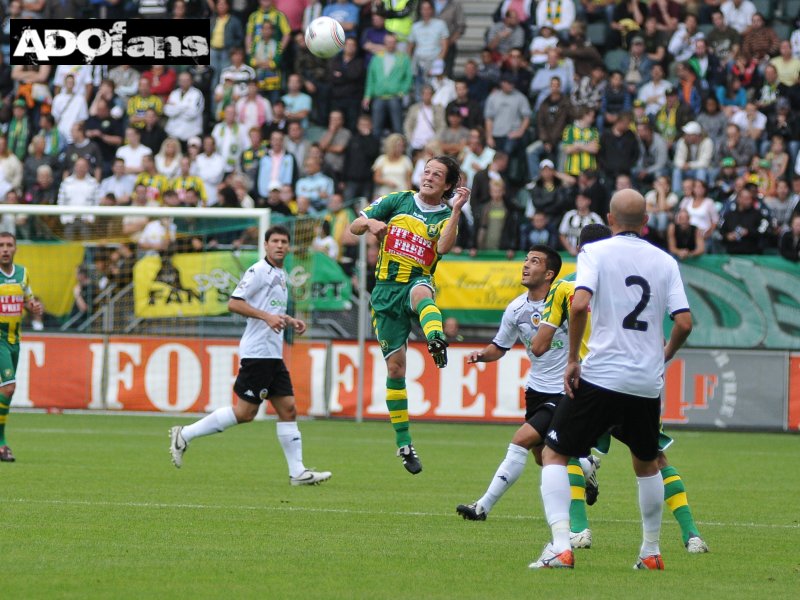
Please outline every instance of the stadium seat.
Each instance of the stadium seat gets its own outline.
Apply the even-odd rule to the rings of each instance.
[[[792,32],[792,28],[787,24],[779,21],[775,21],[772,26],[772,28],[775,32],[779,40],[788,40]]]
[[[754,4],[758,12],[764,16],[764,17],[768,24],[772,18],[773,14],[773,0],[753,0],[753,4]]]
[[[606,66],[609,71],[620,70],[623,62],[628,53],[621,49],[616,49],[607,52],[604,57],[604,61]]]
[[[604,48],[607,42],[608,32],[608,25],[604,22],[597,22],[595,23],[590,23],[587,28],[587,38],[590,43],[600,49]]]
[[[783,20],[788,23],[792,24],[796,18],[800,17],[800,0],[785,0],[783,12]]]

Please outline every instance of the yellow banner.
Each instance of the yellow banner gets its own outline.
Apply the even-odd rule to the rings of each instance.
[[[31,289],[42,302],[46,312],[59,318],[70,313],[74,303],[73,289],[77,282],[76,273],[77,268],[84,260],[84,247],[78,243],[38,244],[32,245],[19,242],[14,262],[23,266],[28,270]]]
[[[525,290],[520,284],[523,264],[522,260],[508,261],[447,260],[439,263],[435,275],[437,291],[437,305],[444,310],[503,311],[510,302]],[[564,262],[559,278],[574,272],[576,264]]]

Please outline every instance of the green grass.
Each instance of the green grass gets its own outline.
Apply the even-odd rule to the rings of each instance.
[[[669,457],[684,477],[691,504],[712,553],[692,557],[682,547],[678,525],[665,509],[662,548],[667,570],[663,574],[632,571],[640,539],[636,486],[626,449],[616,444],[600,471],[600,499],[589,511],[595,547],[577,552],[575,571],[534,572],[527,569],[549,537],[539,497],[539,471],[533,462],[484,523],[463,522],[455,513],[455,505],[479,497],[503,457],[514,426],[411,424],[425,471],[412,478],[394,455],[393,433],[388,423],[302,422],[306,464],[334,471],[333,479],[320,487],[290,487],[272,422],[260,422],[194,441],[180,471],[169,464],[167,428],[189,420],[126,416],[11,414],[8,431],[18,462],[0,465],[0,598],[385,598],[393,600],[440,598],[771,598],[796,598],[800,583],[800,488],[794,466],[800,450],[799,436],[755,434],[678,432]]]

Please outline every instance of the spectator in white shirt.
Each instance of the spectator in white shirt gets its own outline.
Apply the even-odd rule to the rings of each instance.
[[[720,9],[724,17],[727,24],[741,34],[751,25],[752,17],[757,11],[755,5],[749,0],[727,0],[722,4]]]
[[[164,108],[164,113],[168,118],[165,130],[171,136],[185,142],[191,137],[201,135],[203,126],[204,99],[202,93],[196,88],[192,86],[192,75],[185,71],[178,76],[178,88],[172,91]]]
[[[218,201],[217,194],[217,186],[222,182],[226,169],[226,162],[223,156],[216,151],[216,144],[214,139],[211,135],[203,137],[203,152],[197,156],[192,166],[191,173],[199,177],[204,183],[207,198],[206,203],[207,207],[216,205]]]
[[[571,0],[540,0],[536,9],[536,26],[541,27],[544,25],[551,25],[561,37],[566,37],[576,17],[575,3]]]
[[[96,206],[99,202],[99,185],[96,179],[88,175],[89,163],[85,158],[78,158],[74,166],[73,174],[64,179],[59,189],[57,203],[62,206]],[[93,215],[87,214],[79,217],[72,215],[63,215],[59,218],[64,226],[64,238],[69,239],[82,239],[88,237],[90,232],[90,224],[95,220]]]
[[[125,173],[125,162],[123,158],[116,158],[112,165],[112,175],[102,180],[100,184],[98,193],[100,198],[104,197],[108,194],[113,194],[118,204],[127,205],[130,201],[130,196],[133,191],[135,180],[135,175]]]
[[[68,144],[73,142],[71,130],[74,123],[78,121],[84,121],[89,118],[88,107],[85,96],[83,94],[75,92],[75,76],[69,72],[64,78],[64,85],[60,92],[53,99],[51,113],[56,121],[59,132]]]
[[[139,130],[134,127],[127,127],[125,134],[126,145],[117,149],[116,154],[116,158],[122,158],[125,163],[125,172],[129,174],[138,174],[143,170],[142,161],[145,155],[152,155],[152,150],[148,147],[140,144],[141,136]]]
[[[214,139],[218,151],[226,161],[226,171],[230,172],[236,169],[242,152],[249,147],[250,143],[247,128],[236,120],[236,108],[232,104],[225,107],[223,120],[215,125],[211,134]]]
[[[767,118],[763,113],[759,112],[754,102],[748,102],[745,107],[745,110],[736,112],[730,119],[730,123],[737,125],[742,133],[753,139],[756,144],[760,141],[762,135],[767,124]]]

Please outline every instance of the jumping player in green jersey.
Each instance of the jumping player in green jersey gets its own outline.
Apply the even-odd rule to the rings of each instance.
[[[5,427],[15,386],[17,365],[19,360],[21,323],[24,308],[35,315],[43,314],[42,305],[33,295],[29,285],[28,271],[25,267],[13,263],[17,248],[15,235],[7,232],[0,232],[0,462],[14,462],[15,458],[5,439]]]
[[[427,339],[428,349],[437,367],[442,368],[447,364],[446,343],[442,328],[442,315],[434,300],[433,274],[440,258],[454,246],[460,214],[470,195],[468,187],[458,187],[460,176],[459,164],[448,156],[438,156],[426,162],[419,192],[407,191],[391,193],[377,199],[364,209],[351,225],[350,230],[354,235],[362,235],[368,231],[377,237],[380,245],[379,259],[376,268],[376,285],[371,296],[372,321],[387,367],[387,406],[396,437],[397,453],[406,469],[413,474],[421,473],[422,467],[413,445],[409,431],[408,404],[405,379],[406,367],[406,346],[413,319],[418,319]],[[452,209],[446,202],[452,197]]]

